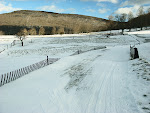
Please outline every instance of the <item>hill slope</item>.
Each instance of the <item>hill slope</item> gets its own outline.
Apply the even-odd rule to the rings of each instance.
[[[44,34],[52,34],[52,31],[55,26],[55,33],[53,34],[56,34],[64,31],[66,33],[74,33],[85,32],[98,31],[107,29],[106,26],[108,22],[107,20],[99,18],[81,15],[73,14],[61,14],[50,12],[39,11],[25,10],[21,10],[19,11],[15,11],[10,13],[0,14],[0,31],[6,32],[4,33],[7,34],[14,34],[20,31],[20,29],[25,28],[28,30],[33,27],[36,28],[38,35],[40,27],[42,26],[46,29],[46,33]],[[11,31],[15,28],[15,32]],[[12,30],[9,30],[10,29]],[[59,30],[60,29],[62,30]]]

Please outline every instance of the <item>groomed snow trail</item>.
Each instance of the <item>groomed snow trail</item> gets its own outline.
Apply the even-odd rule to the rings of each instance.
[[[129,47],[127,46],[116,46],[118,47],[113,47],[108,49],[104,51],[95,51],[95,54],[91,52],[92,53],[88,56],[95,56],[97,52],[97,57],[85,58],[84,59],[84,64],[80,63],[79,66],[82,67],[83,72],[88,72],[89,72],[86,76],[78,85],[75,85],[76,92],[72,93],[75,95],[73,100],[72,100],[74,108],[77,110],[73,111],[72,112],[73,113],[140,113],[134,98],[131,93],[128,87],[128,83],[126,78],[128,73],[128,62],[130,57],[129,56]],[[89,70],[90,68],[91,72],[90,73]],[[83,68],[82,66],[84,66],[84,70]],[[77,104],[73,103],[77,102]],[[72,91],[71,89],[70,94]],[[71,113],[71,112],[70,110],[69,113]],[[83,75],[82,72],[81,75]]]
[[[128,87],[128,83],[126,77],[128,73],[129,47],[127,46],[118,46],[114,47],[111,47],[107,49],[93,51],[74,56],[71,56],[64,58],[52,65],[34,72],[11,83],[7,84],[0,88],[0,113],[140,113],[134,98],[131,93]]]
[[[91,86],[92,91],[87,104],[86,111],[88,113],[139,113],[138,109],[135,102],[134,98],[130,92],[128,88],[128,85],[126,81],[126,77],[128,73],[128,69],[127,65],[128,65],[129,56],[128,52],[129,52],[127,47],[115,47],[103,54],[102,57],[100,57],[93,62],[93,73],[92,78],[94,79],[89,78],[87,81],[87,83]]]

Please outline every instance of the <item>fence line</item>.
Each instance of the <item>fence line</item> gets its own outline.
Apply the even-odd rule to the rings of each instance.
[[[109,36],[122,35],[122,33],[120,32],[107,32],[105,33],[99,33],[100,35]]]
[[[6,47],[3,47],[5,48],[1,51],[0,52],[1,53],[9,48],[12,48],[10,47],[15,46],[17,41],[20,41],[18,40],[13,40],[13,42],[11,43],[6,45]]]
[[[0,50],[0,54],[1,53],[6,50],[4,48],[1,52]]]
[[[30,65],[14,71],[12,71],[8,73],[2,74],[0,77],[0,87],[3,86],[3,85],[15,80],[31,72],[44,67],[53,63],[59,60],[61,58],[49,58],[47,59],[34,64]],[[85,51],[78,50],[78,51],[71,55],[69,56],[71,56],[83,53],[94,50],[103,49],[107,47],[105,46],[101,46],[103,47],[96,47],[92,49]]]
[[[91,51],[101,49],[105,49],[107,47],[105,46],[99,46],[101,47],[96,47],[92,49],[84,51],[80,50],[77,51],[71,55],[70,56],[78,55],[79,54]]]
[[[34,64],[30,65],[14,71],[12,71],[8,73],[2,74],[0,77],[0,87],[3,86],[3,85],[15,80],[27,74],[40,68],[44,67],[53,63],[59,60],[59,58],[49,58],[47,59]]]

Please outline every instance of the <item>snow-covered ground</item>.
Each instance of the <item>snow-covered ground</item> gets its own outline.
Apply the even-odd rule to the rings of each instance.
[[[28,37],[27,38],[24,42],[24,46],[22,48],[19,40],[11,36],[12,37],[8,37],[7,35],[6,39],[2,37],[0,38],[1,42],[0,44],[1,48],[5,49],[5,51],[0,54],[0,63],[1,61],[0,68],[0,74],[1,74],[18,69],[29,65],[40,61],[44,59],[46,59],[47,56],[49,56],[49,58],[62,58],[70,55],[74,53],[79,50],[85,51],[88,50],[92,49],[96,47],[106,46],[110,46],[123,44],[127,44],[136,40],[134,39],[129,37],[123,36],[116,37],[114,36],[110,38],[106,38],[105,36],[99,35],[69,35],[55,35],[54,37],[50,36],[38,37],[40,36],[34,37],[36,36],[30,37],[32,36]],[[15,41],[16,39],[16,45],[11,47],[10,48],[10,43],[12,43],[14,39]],[[128,38],[128,40],[125,39]]]
[[[11,47],[9,45],[12,41],[17,39],[12,36],[0,36],[0,48],[5,49],[4,51],[0,53],[0,74],[1,74],[30,65],[46,58],[47,54],[51,58],[61,58],[60,60],[48,66],[33,72],[5,85],[0,88],[0,113],[149,113],[150,111],[150,43],[144,39],[150,39],[150,33],[136,35],[131,33],[128,35],[119,35],[107,37],[98,33],[92,33],[90,34],[68,35],[43,36],[41,37],[37,36],[29,37],[24,41],[24,45],[22,48],[19,41],[16,41],[16,45]],[[139,51],[140,58],[135,60],[130,60],[130,44],[133,45],[135,44]],[[106,48],[86,52],[78,55],[70,56],[78,50],[85,51],[98,47],[101,47],[106,45]]]

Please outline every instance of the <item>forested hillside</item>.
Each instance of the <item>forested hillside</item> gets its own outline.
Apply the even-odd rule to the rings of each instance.
[[[106,30],[108,26],[108,20],[103,19],[99,18],[81,15],[73,14],[61,14],[50,12],[39,11],[23,10],[19,10],[21,11],[16,11],[9,13],[1,14],[0,17],[0,34],[3,34],[12,35],[16,34],[22,30],[28,34],[32,35],[57,34],[62,34],[66,33],[69,34],[87,32],[92,32],[97,31]]]

